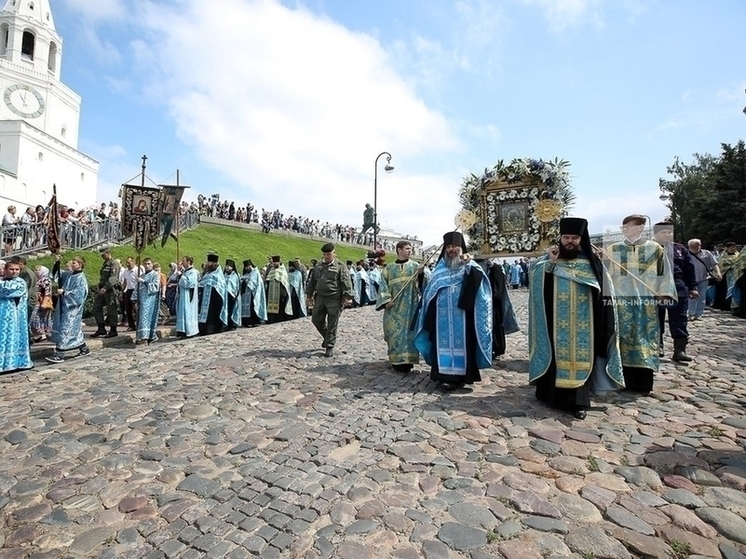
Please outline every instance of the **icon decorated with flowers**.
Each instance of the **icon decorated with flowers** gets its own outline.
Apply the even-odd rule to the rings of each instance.
[[[545,161],[541,159],[521,158],[506,164],[501,160],[492,168],[486,168],[481,177],[473,174],[463,180],[459,193],[462,209],[475,212],[479,217],[478,221],[465,231],[469,237],[469,249],[487,256],[496,256],[521,253],[526,254],[538,253],[558,238],[560,217],[565,216],[574,199],[568,171],[569,163],[564,160]]]

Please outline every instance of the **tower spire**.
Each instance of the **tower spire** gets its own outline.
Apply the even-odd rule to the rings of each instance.
[[[26,19],[40,26],[45,27],[54,32],[55,28],[53,17],[49,0],[6,0],[3,12],[9,12]]]

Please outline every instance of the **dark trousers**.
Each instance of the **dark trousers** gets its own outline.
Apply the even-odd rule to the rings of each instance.
[[[667,313],[668,315],[668,321],[671,338],[676,339],[688,339],[688,333],[687,324],[688,316],[689,298],[685,297],[679,296],[678,302],[667,305],[661,304],[658,309],[660,330],[660,341],[662,345],[665,326],[665,319]]]
[[[131,289],[127,289],[124,293],[124,312],[128,326],[128,327],[132,329],[136,329],[136,323],[134,315],[134,309],[133,307],[132,296],[135,290]]]
[[[324,346],[328,348],[334,348],[336,341],[337,327],[342,308],[341,303],[338,297],[332,297],[328,298],[317,296],[315,300],[312,315],[312,321],[318,332],[322,335],[324,342]]]
[[[108,290],[104,295],[96,294],[92,311],[94,317],[100,330],[108,324],[111,329],[116,330],[118,320],[117,293],[112,290]],[[104,317],[104,310],[106,310],[106,317]]]

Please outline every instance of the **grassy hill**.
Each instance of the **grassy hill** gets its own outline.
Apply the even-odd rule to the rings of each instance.
[[[317,239],[293,237],[276,234],[270,234],[235,228],[202,224],[191,230],[182,232],[179,247],[180,256],[189,255],[193,257],[198,268],[205,260],[207,252],[216,252],[220,257],[221,266],[228,259],[233,259],[241,272],[243,259],[251,259],[257,266],[264,266],[269,255],[280,255],[284,263],[298,256],[304,264],[308,265],[311,259],[321,259],[320,247],[326,242]],[[74,256],[83,256],[87,263],[85,271],[89,284],[97,284],[102,261],[97,250],[65,251],[61,261],[66,262]],[[156,246],[149,246],[142,252],[141,259],[148,257],[161,264],[163,271],[167,273],[169,263],[176,260],[176,242],[172,239],[161,249],[159,240]],[[356,261],[367,256],[367,249],[363,247],[357,248],[336,244],[337,255],[342,261],[351,260]],[[123,261],[129,256],[138,257],[132,245],[113,246],[112,254]],[[29,266],[33,268],[38,265],[44,265],[51,269],[54,262],[52,256],[44,256],[30,262]]]

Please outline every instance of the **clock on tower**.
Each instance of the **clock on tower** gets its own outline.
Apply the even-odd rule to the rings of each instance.
[[[42,115],[45,109],[45,101],[41,93],[32,87],[24,84],[13,84],[6,89],[4,93],[4,102],[13,113],[23,118],[31,119],[36,118]]]

